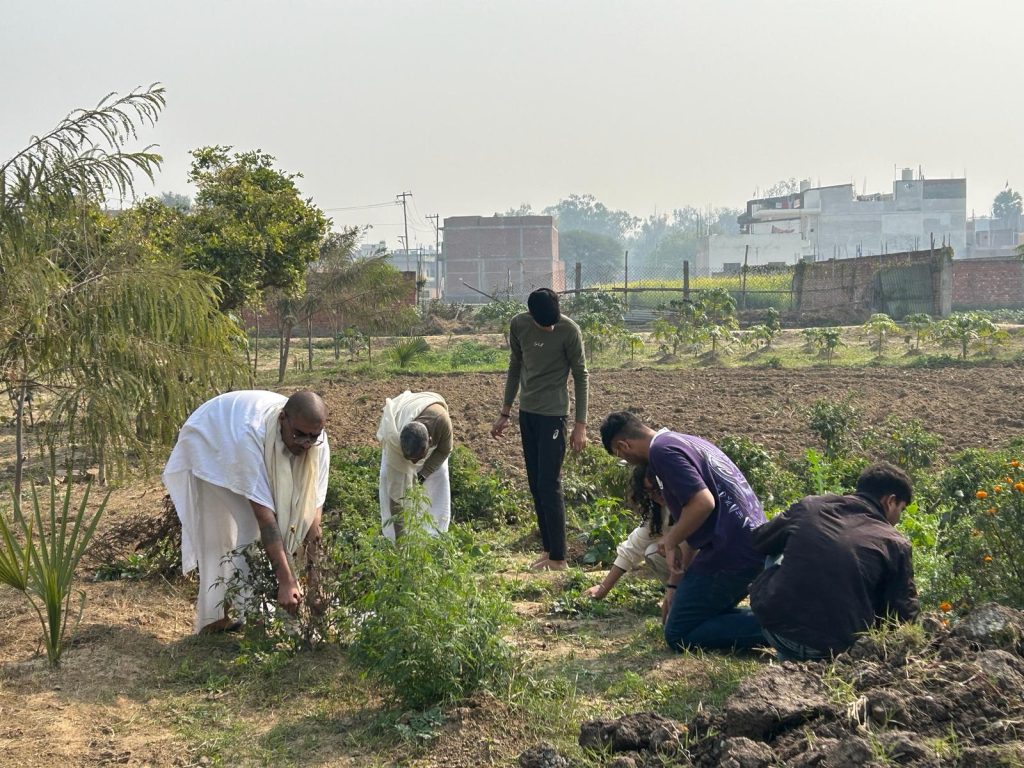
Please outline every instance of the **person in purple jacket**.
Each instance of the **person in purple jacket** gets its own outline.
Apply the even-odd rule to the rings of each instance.
[[[606,417],[600,429],[605,451],[631,464],[648,463],[662,485],[672,524],[659,547],[669,561],[670,575],[662,610],[667,645],[676,650],[692,647],[708,649],[748,649],[766,644],[759,622],[749,608],[737,606],[747,595],[750,582],[762,571],[764,557],[753,548],[753,530],[766,522],[762,506],[741,471],[717,446],[702,438],[665,430],[654,431],[630,412],[615,412]]]

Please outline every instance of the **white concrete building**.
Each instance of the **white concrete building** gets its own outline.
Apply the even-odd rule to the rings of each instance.
[[[745,253],[750,266],[784,261],[790,265],[801,259],[824,260],[925,249],[934,241],[937,248],[944,243],[953,247],[955,256],[965,256],[967,240],[966,179],[915,179],[910,169],[905,169],[890,194],[856,195],[852,184],[811,188],[808,181],[801,183],[801,191],[787,196],[750,200],[745,213],[738,219],[743,233],[735,236],[712,236],[708,242],[706,265],[708,272],[720,272],[728,264],[743,263]]]

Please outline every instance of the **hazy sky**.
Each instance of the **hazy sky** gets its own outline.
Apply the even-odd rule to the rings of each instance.
[[[571,193],[591,193],[607,205],[642,216],[689,204],[741,207],[756,189],[790,177],[890,192],[895,166],[921,167],[928,178],[968,175],[968,212],[985,213],[1005,183],[1024,189],[1024,95],[1019,34],[1024,27],[1024,4],[1018,0],[703,0],[699,1],[511,0],[333,2],[50,0],[0,0],[0,158],[4,160],[75,107],[95,104],[105,94],[159,81],[167,87],[168,104],[158,125],[140,138],[159,144],[166,161],[154,189],[192,194],[186,181],[190,148],[216,143],[271,152],[282,168],[303,173],[302,190],[326,210],[392,201],[398,192],[412,191],[410,233],[414,243],[434,243],[427,215],[487,215],[527,202],[538,210]],[[369,238],[398,246],[402,209],[389,207],[330,211],[337,225],[373,223]]]

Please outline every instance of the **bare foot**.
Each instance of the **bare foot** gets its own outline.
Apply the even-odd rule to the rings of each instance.
[[[542,565],[548,561],[550,556],[548,552],[544,552],[540,558],[532,563],[530,566],[531,569],[535,569]]]
[[[553,560],[549,559],[544,562],[534,567],[534,570],[541,571],[559,571],[567,569],[567,564],[565,560]]]
[[[203,635],[225,633],[231,633],[239,631],[242,626],[242,622],[225,617],[204,626],[200,629],[199,634]]]

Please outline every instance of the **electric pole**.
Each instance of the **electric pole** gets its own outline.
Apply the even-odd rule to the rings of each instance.
[[[409,245],[407,215],[407,197],[412,196],[412,191],[407,191],[396,195],[396,198],[401,198],[401,203],[403,207],[403,217],[405,240],[406,260],[408,261],[410,247]],[[417,266],[417,270],[415,278],[416,288],[416,303],[418,307],[420,303],[420,290],[419,283],[422,266],[418,259]]]
[[[439,215],[437,213],[424,216],[429,220],[433,220],[433,225],[435,229],[435,286],[438,300],[442,298],[442,263],[440,251],[440,239]]]

